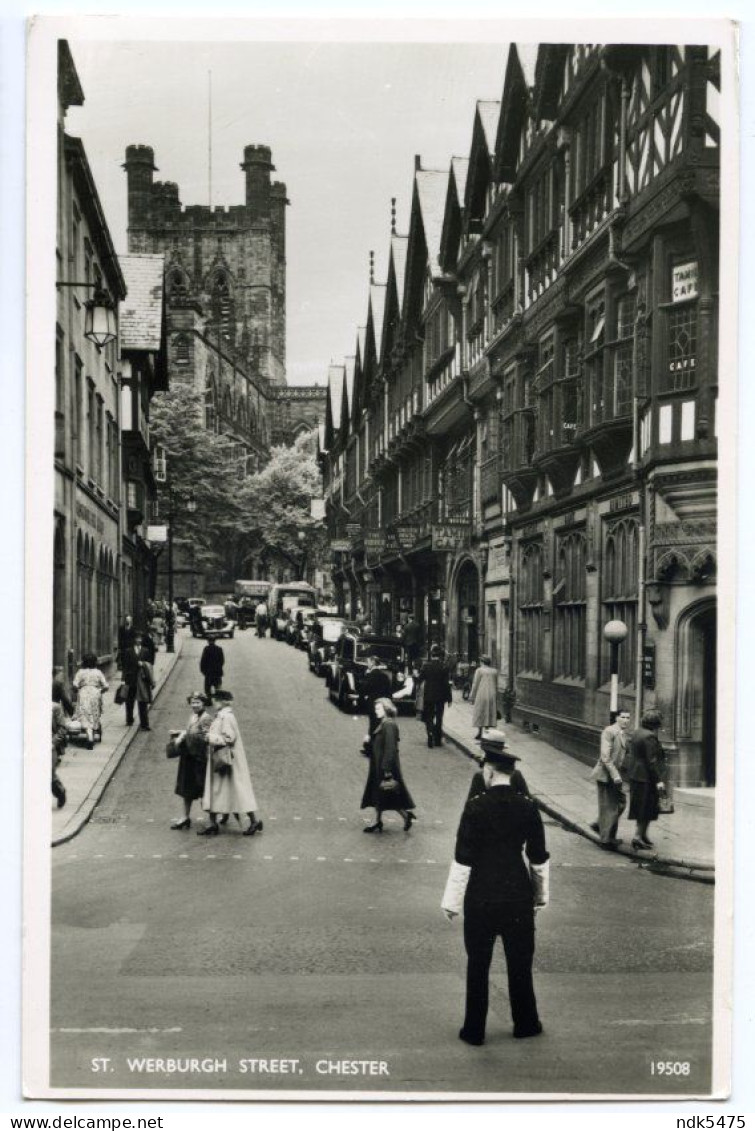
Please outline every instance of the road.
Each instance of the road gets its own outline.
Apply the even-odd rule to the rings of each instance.
[[[166,732],[187,720],[186,696],[199,685],[200,641],[189,640],[152,713],[152,733],[138,735],[88,825],[75,840],[53,851],[51,1077],[52,1087],[324,1092],[700,1094],[710,1086],[713,888],[650,874],[545,821],[551,857],[552,905],[538,917],[535,981],[545,1034],[530,1042],[512,1040],[501,951],[494,960],[488,1039],[483,1048],[470,1048],[456,1038],[463,1011],[465,965],[461,926],[444,920],[438,907],[473,766],[451,745],[429,751],[415,719],[400,719],[402,763],[420,818],[409,835],[389,816],[382,837],[362,835],[369,814],[358,811],[367,765],[358,752],[366,721],[339,713],[307,667],[304,653],[247,632],[224,644],[227,687],[232,690],[265,828],[257,838],[242,838],[233,821],[218,838],[196,837],[200,813],[188,833],[168,829],[181,807],[173,792],[176,764],[165,759]],[[652,1074],[655,1060],[677,1064],[677,1076]]]

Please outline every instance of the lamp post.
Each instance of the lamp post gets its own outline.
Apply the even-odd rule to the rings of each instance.
[[[173,547],[173,540],[175,505],[175,497],[173,488],[168,486],[169,498],[168,531],[167,545],[168,551],[168,609],[166,617],[166,652],[172,654],[175,650],[175,633],[174,594]],[[197,506],[194,494],[190,493],[186,502],[186,511],[191,514],[195,513]]]
[[[65,282],[57,281],[56,288],[71,287],[94,288],[93,297],[85,303],[85,337],[101,348],[115,340],[117,336],[117,325],[115,304],[111,297],[99,284],[92,282]]]
[[[623,621],[617,620],[611,620],[605,625],[603,631],[604,637],[610,645],[610,723],[615,722],[618,712],[618,673],[619,647],[627,637],[628,631],[627,625]]]
[[[306,581],[306,566],[307,560],[306,537],[306,532],[300,529],[297,533],[297,537],[301,547],[302,555],[300,570],[300,578],[302,581]]]

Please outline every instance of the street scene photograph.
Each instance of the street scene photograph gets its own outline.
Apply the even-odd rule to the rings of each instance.
[[[718,494],[730,495],[736,365],[719,329],[736,319],[736,274],[727,269],[737,173],[720,175],[736,144],[733,29],[723,23],[675,21],[636,27],[595,20],[595,43],[580,43],[570,23],[458,25],[292,27],[278,36],[254,21],[129,21],[43,17],[30,28],[29,190],[30,292],[27,459],[27,613],[38,627],[26,647],[26,751],[51,729],[51,783],[38,758],[27,789],[25,856],[24,1094],[31,1098],[427,1099],[724,1097],[729,1091],[733,629],[733,554],[723,559]]]

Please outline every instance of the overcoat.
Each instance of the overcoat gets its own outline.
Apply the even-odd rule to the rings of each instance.
[[[138,668],[136,682],[136,698],[137,702],[148,703],[152,703],[152,692],[155,684],[152,665],[145,660],[140,659],[138,662]]]
[[[257,807],[244,747],[237,721],[230,705],[224,705],[218,711],[208,731],[209,748],[231,747],[233,751],[233,764],[229,773],[220,774],[214,770],[212,755],[208,757],[202,806],[204,810],[214,813],[249,813],[255,811]]]
[[[482,665],[475,670],[469,700],[474,706],[472,721],[473,725],[479,729],[491,727],[495,727],[497,722],[497,701],[498,671],[486,665]]]
[[[394,718],[383,718],[372,736],[368,776],[360,808],[374,807],[381,812],[386,810],[413,809],[415,804],[403,780],[398,750],[399,740],[399,728]],[[380,789],[379,783],[388,776],[398,782],[398,788],[391,790]]]
[[[208,734],[212,721],[211,715],[203,710],[198,716],[193,712],[179,745],[179,759],[175,790],[176,794],[189,801],[203,797],[205,783],[208,752]]]

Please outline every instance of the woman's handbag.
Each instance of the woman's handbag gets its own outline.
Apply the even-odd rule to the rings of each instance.
[[[171,737],[166,746],[166,757],[169,759],[173,759],[180,756],[180,747],[175,737]]]
[[[673,814],[675,810],[673,798],[670,792],[669,793],[666,789],[658,791],[658,807],[659,815],[666,815]]]
[[[379,789],[384,792],[395,792],[399,787],[398,781],[392,777],[384,777],[379,784]]]
[[[128,695],[128,688],[126,684],[122,682],[118,686],[115,691],[114,700],[116,704],[122,704],[126,703]]]
[[[233,766],[234,756],[233,746],[214,747],[212,754],[212,764],[213,772],[223,775],[229,774]]]

